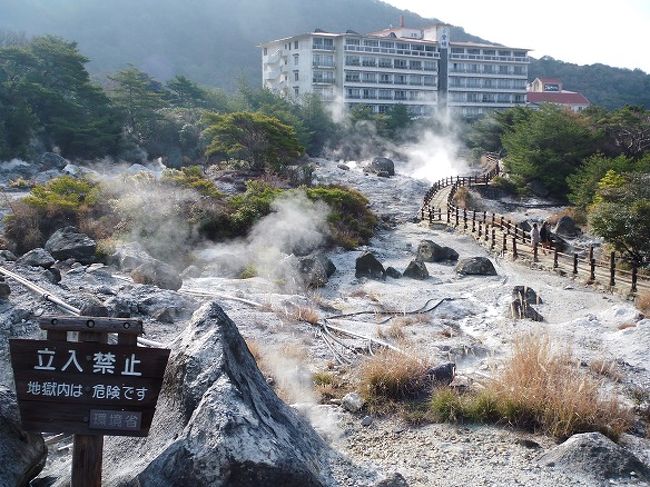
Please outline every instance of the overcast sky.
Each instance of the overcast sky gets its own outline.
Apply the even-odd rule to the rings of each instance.
[[[536,58],[546,55],[565,61],[580,64],[602,63],[613,66],[633,69],[638,68],[650,74],[650,0],[542,0],[525,2],[513,0],[383,0],[388,3],[416,13],[424,17],[434,17],[451,24],[463,27],[468,33],[512,47],[528,48]]]

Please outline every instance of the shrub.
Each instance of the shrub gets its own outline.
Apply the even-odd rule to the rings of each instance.
[[[99,219],[103,215],[110,213],[110,209],[101,202],[100,194],[101,190],[99,184],[85,179],[78,179],[68,176],[63,176],[33,187],[29,195],[12,205],[14,212],[6,217],[5,235],[11,243],[16,252],[23,253],[37,247],[42,247],[51,234],[59,228],[68,225],[76,226],[85,231],[95,228],[99,229],[102,222],[96,222],[93,227],[90,223]],[[89,232],[91,236],[95,236],[94,232]]]
[[[431,379],[427,374],[430,364],[416,357],[401,354],[391,350],[383,350],[366,360],[361,366],[358,373],[360,391],[367,401],[374,403],[381,403],[385,401],[411,399],[419,397],[424,393],[428,393],[432,384]]]
[[[488,383],[485,389],[475,394],[462,395],[450,390],[439,390],[432,396],[431,407],[436,417],[441,420],[454,421],[467,420],[477,422],[497,422],[543,432],[559,439],[563,439],[580,432],[598,431],[615,439],[631,425],[632,413],[623,407],[615,397],[604,393],[601,389],[601,383],[589,377],[580,370],[568,351],[554,352],[548,336],[530,335],[515,340],[513,354],[498,377]]]
[[[219,199],[223,196],[214,183],[206,178],[200,166],[194,166],[184,167],[179,170],[172,169],[168,169],[163,172],[161,180],[165,183],[189,189],[193,189],[203,196],[215,199]]]
[[[377,223],[377,218],[368,208],[369,203],[363,194],[356,190],[337,185],[319,186],[305,189],[308,198],[325,202],[330,208],[328,222],[333,242],[347,249],[353,249],[359,245],[367,243],[374,233],[374,228]]]

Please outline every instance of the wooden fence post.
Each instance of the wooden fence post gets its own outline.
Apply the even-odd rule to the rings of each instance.
[[[573,255],[573,274],[575,277],[578,273],[578,255],[579,254],[575,253]]]
[[[468,229],[467,216],[467,212],[465,208],[463,208],[463,219],[464,227],[463,225],[464,230],[466,230]]]
[[[442,221],[442,209],[440,208],[438,208],[438,220],[441,221]]]
[[[491,223],[493,227],[495,224],[495,220],[496,216],[494,212],[492,214]]]
[[[615,252],[611,252],[610,257],[610,280],[609,284],[611,288],[615,286]]]
[[[491,243],[490,247],[492,251],[495,247],[495,237],[496,231],[494,227],[495,226],[492,226],[491,233]]]
[[[457,206],[455,209],[455,227],[458,227],[459,225],[459,210]]]
[[[632,260],[632,266],[631,287],[631,292],[633,293],[637,292],[637,282],[638,266],[636,260]]]
[[[517,244],[516,237],[512,237],[512,249],[513,259],[517,259],[518,257],[517,248]]]
[[[476,230],[476,212],[477,211],[473,210],[472,219],[472,232],[473,234]]]
[[[595,281],[595,274],[596,260],[592,257],[590,260],[590,274],[589,281],[591,282]]]
[[[553,268],[555,269],[559,267],[558,258],[559,257],[558,252],[558,248],[556,247],[554,247],[553,258]]]
[[[535,243],[533,245],[533,260],[534,262],[538,262],[538,245],[539,244]]]
[[[510,235],[511,227],[511,220],[508,220],[507,223],[507,229],[506,234],[509,235]]]
[[[505,234],[503,234],[502,239],[502,252],[505,254],[507,250],[507,235]]]

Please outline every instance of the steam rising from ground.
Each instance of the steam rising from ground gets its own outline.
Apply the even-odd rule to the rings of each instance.
[[[280,197],[272,203],[272,212],[255,224],[246,238],[214,245],[197,253],[199,259],[206,262],[217,275],[236,277],[244,271],[271,278],[286,284],[299,282],[297,274],[297,260],[289,254],[305,255],[319,247],[324,241],[328,233],[327,218],[330,210],[324,202],[308,200],[304,192],[296,191]]]
[[[468,172],[468,162],[460,155],[462,145],[458,136],[458,128],[456,122],[446,113],[436,113],[432,119],[415,119],[404,135],[405,143],[399,144],[379,135],[375,121],[360,120],[353,123],[342,98],[338,97],[327,107],[334,122],[347,125],[345,135],[326,151],[326,156],[331,159],[341,159],[345,161],[368,161],[375,157],[386,157],[406,163],[398,171],[413,178],[434,182],[442,178]]]

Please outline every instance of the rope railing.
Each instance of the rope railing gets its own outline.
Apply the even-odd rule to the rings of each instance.
[[[427,220],[431,223],[445,224],[472,234],[479,242],[502,255],[511,255],[513,259],[526,258],[543,265],[548,260],[550,269],[574,277],[585,276],[587,283],[599,283],[604,282],[609,289],[623,291],[627,290],[631,294],[636,294],[641,290],[650,290],[650,274],[641,269],[638,262],[611,251],[606,260],[594,258],[594,247],[583,248],[571,254],[561,252],[552,241],[548,247],[532,244],[529,233],[523,226],[519,226],[510,218],[494,213],[463,208],[453,202],[459,188],[481,186],[487,187],[492,179],[500,174],[499,158],[497,154],[487,154],[486,158],[489,168],[480,175],[448,177],[435,182],[425,195],[420,213],[422,220]],[[445,188],[450,188],[444,201],[440,201],[436,208],[432,204],[437,194]]]

